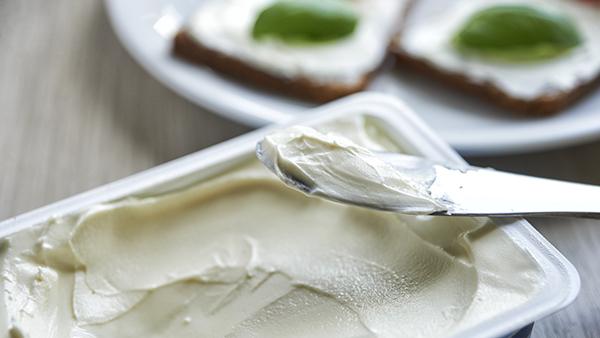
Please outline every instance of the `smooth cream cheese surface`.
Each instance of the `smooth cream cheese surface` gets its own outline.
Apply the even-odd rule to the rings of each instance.
[[[355,10],[359,17],[359,22],[353,34],[345,38],[325,43],[308,44],[292,44],[272,39],[268,39],[257,41],[252,38],[252,28],[260,11],[276,0],[207,0],[202,2],[195,14],[190,19],[184,29],[202,45],[252,65],[261,70],[280,76],[294,78],[301,77],[320,83],[354,83],[377,68],[385,57],[391,37],[399,25],[404,7],[408,4],[408,0],[358,0],[346,1]]]
[[[1,245],[2,293],[0,308],[2,337],[111,337],[439,337],[452,335],[494,315],[510,310],[531,298],[541,286],[543,275],[535,259],[494,226],[483,219],[404,216],[343,205],[307,196],[288,188],[253,159],[218,176],[179,190],[153,197],[130,198],[89,208],[83,213],[59,218],[9,236]],[[363,146],[382,145],[365,130],[366,121],[361,118],[347,118],[320,128],[324,133],[343,129],[344,135]]]
[[[273,167],[275,173],[283,179],[289,178],[304,185],[311,194],[324,196],[340,201],[348,201],[362,205],[370,205],[387,210],[401,210],[405,213],[429,214],[446,208],[431,198],[428,191],[430,186],[412,179],[414,174],[406,174],[382,160],[367,148],[358,145],[341,135],[321,133],[311,127],[297,126],[281,130],[265,137],[260,143],[262,155]]]
[[[413,57],[424,60],[444,70],[466,76],[475,83],[491,84],[513,97],[526,100],[533,100],[541,96],[570,91],[582,84],[592,80],[600,75],[600,9],[578,1],[562,0],[528,0],[524,1],[506,0],[463,0],[455,1],[433,0],[424,0],[418,2],[411,10],[396,44],[405,53]],[[583,43],[568,53],[553,59],[537,62],[515,63],[506,63],[462,55],[455,50],[451,44],[452,37],[465,23],[471,15],[482,9],[499,4],[513,4],[537,6],[545,10],[559,12],[572,18],[583,38]]]

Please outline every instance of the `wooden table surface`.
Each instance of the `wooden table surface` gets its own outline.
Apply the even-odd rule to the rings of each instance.
[[[113,33],[99,0],[2,0],[0,7],[0,219],[4,219],[195,151],[243,133],[250,129],[211,114],[179,97],[161,85],[138,66],[122,48]],[[533,337],[600,337],[600,222],[568,219],[531,219],[532,223],[578,268],[582,281],[582,290],[577,300],[565,310],[537,322]],[[540,153],[516,156],[468,158],[474,164],[519,172],[582,182],[600,184],[600,143],[596,143]]]

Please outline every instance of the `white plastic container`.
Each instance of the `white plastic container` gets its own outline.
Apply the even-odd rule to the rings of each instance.
[[[256,142],[277,126],[264,128],[129,177],[5,221],[0,223],[0,238],[55,217],[79,212],[92,205],[122,198],[126,196],[153,194],[180,188],[224,170],[253,156]],[[534,257],[543,271],[544,287],[528,301],[510,312],[496,316],[460,333],[459,337],[528,337],[534,321],[561,309],[573,301],[579,291],[580,283],[578,274],[574,267],[524,219],[498,219],[494,221],[514,241]],[[439,138],[413,113],[400,101],[378,94],[358,94],[321,107],[310,112],[306,116],[291,123],[316,124],[349,114],[361,114],[369,116],[375,125],[401,146],[406,152],[439,160],[459,163],[464,161]]]

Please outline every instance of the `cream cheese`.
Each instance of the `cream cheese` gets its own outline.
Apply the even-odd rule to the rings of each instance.
[[[293,182],[303,184],[302,188],[311,194],[324,196],[331,199],[372,206],[386,210],[401,210],[405,213],[428,214],[446,209],[442,205],[432,199],[429,194],[429,186],[413,179],[414,175],[406,174],[382,160],[368,149],[360,146],[340,135],[321,133],[311,127],[295,126],[269,135],[260,143],[262,152],[261,156],[273,166],[273,171],[285,181],[290,178]]]
[[[273,39],[256,41],[252,37],[252,27],[260,11],[276,0],[205,0],[184,28],[197,42],[211,49],[243,61],[261,70],[279,76],[293,78],[304,78],[320,83],[354,83],[377,68],[384,60],[390,40],[399,24],[407,0],[358,0],[346,1],[358,12],[359,22],[353,34],[346,38],[326,43],[314,44],[290,44]]]
[[[401,34],[395,44],[405,53],[412,57],[424,60],[441,69],[449,72],[463,75],[476,83],[493,85],[512,97],[525,100],[534,100],[539,97],[567,92],[600,76],[600,13],[600,9],[577,1],[559,0],[529,0],[525,1],[503,0],[466,0],[454,1],[424,0],[418,2],[411,10]],[[583,44],[568,53],[557,58],[545,61],[516,64],[498,62],[461,55],[451,46],[451,39],[472,14],[480,10],[497,4],[528,4],[552,11],[558,11],[573,18],[583,38]]]
[[[0,333],[10,337],[71,337],[86,338],[157,337],[441,337],[458,333],[486,319],[514,308],[531,298],[541,286],[542,273],[535,259],[485,219],[402,216],[339,204],[307,196],[288,188],[254,159],[217,176],[179,190],[153,197],[130,198],[93,207],[80,214],[59,218],[9,236],[1,248],[1,304]],[[359,145],[383,144],[364,130],[365,120],[357,118],[319,127],[320,132],[329,133],[341,130]]]

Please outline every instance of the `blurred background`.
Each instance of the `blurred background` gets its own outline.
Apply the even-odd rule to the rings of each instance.
[[[249,128],[214,115],[176,95],[145,72],[126,52],[113,33],[101,2],[97,0],[25,0],[1,0],[0,5],[0,152],[0,219],[4,219],[196,151],[246,132]],[[600,271],[597,258],[600,251],[600,221],[553,219],[531,219],[532,224],[555,245],[578,269],[582,278],[582,290],[576,302],[565,310],[536,323],[533,337],[600,337]],[[470,163],[515,172],[600,185],[600,141],[584,145],[523,155],[466,158]]]

